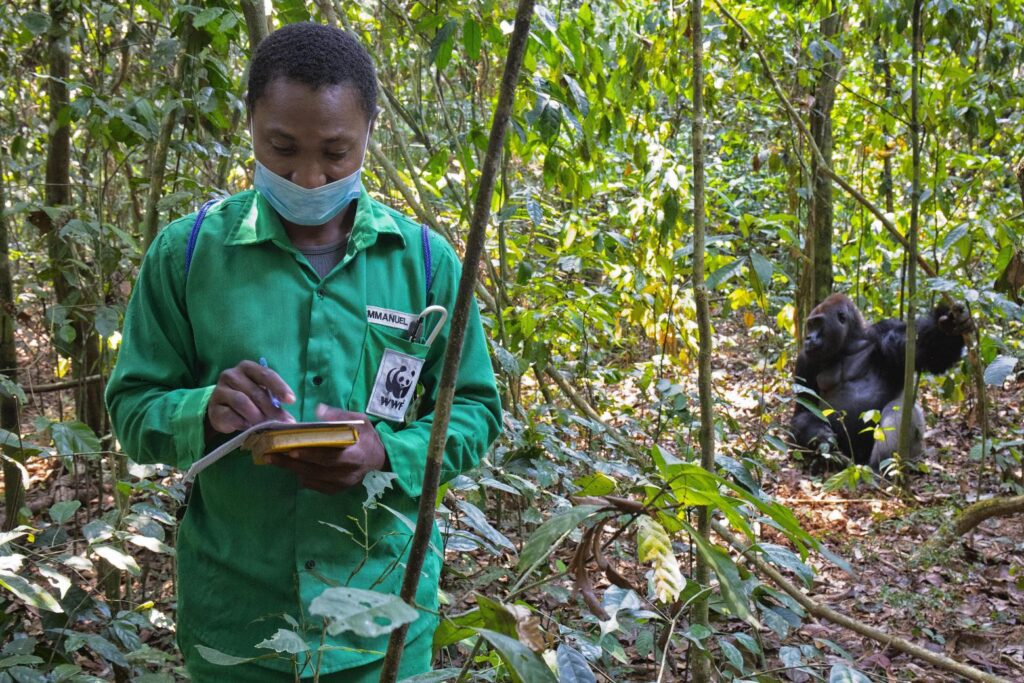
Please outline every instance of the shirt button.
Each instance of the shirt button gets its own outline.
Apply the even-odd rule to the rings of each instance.
[[[307,570],[311,570],[315,568],[316,564],[315,560],[310,559],[305,562],[305,567]]]
[[[315,386],[319,386],[323,383],[323,379],[321,375],[317,375],[312,378],[312,382]]]
[[[325,295],[325,290],[321,287],[322,288],[317,288],[316,293],[317,297],[322,299]]]

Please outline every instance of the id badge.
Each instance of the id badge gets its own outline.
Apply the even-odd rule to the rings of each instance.
[[[424,359],[420,359],[386,348],[382,357],[366,409],[367,414],[397,422],[402,422],[415,395],[415,389],[424,363]]]

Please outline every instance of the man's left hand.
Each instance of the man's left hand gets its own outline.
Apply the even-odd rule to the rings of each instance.
[[[301,486],[327,494],[334,494],[360,484],[369,471],[385,469],[387,461],[384,447],[368,416],[362,413],[347,411],[322,404],[317,407],[317,418],[324,421],[353,420],[363,421],[356,427],[358,434],[358,443],[343,449],[315,448],[296,449],[290,452],[271,456],[271,463],[294,472],[298,477]]]

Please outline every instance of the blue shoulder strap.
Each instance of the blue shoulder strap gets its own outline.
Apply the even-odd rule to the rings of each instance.
[[[218,199],[211,199],[204,203],[200,209],[194,221],[186,248],[184,271],[186,280],[187,280],[193,255],[202,223],[208,210],[220,200]]]
[[[432,282],[431,250],[429,240],[429,229],[424,223],[421,227],[422,235],[423,252],[425,276],[426,288],[426,293],[428,297]]]

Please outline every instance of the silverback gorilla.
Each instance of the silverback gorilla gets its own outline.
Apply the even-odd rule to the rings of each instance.
[[[796,382],[812,390],[821,398],[820,407],[834,409],[827,423],[798,402],[791,423],[793,437],[802,450],[817,451],[821,445],[834,440],[844,454],[858,464],[868,464],[875,469],[896,451],[904,380],[906,323],[892,318],[866,327],[862,314],[849,298],[841,294],[832,294],[812,310],[807,320],[805,341],[797,360]],[[957,305],[952,308],[940,306],[917,320],[916,370],[938,374],[947,371],[960,359],[964,343],[962,335],[972,327],[965,307]],[[912,456],[920,453],[924,422],[920,407],[915,404],[913,420],[915,434],[912,443]],[[879,410],[885,440],[875,440],[873,427],[861,419],[863,412]]]

